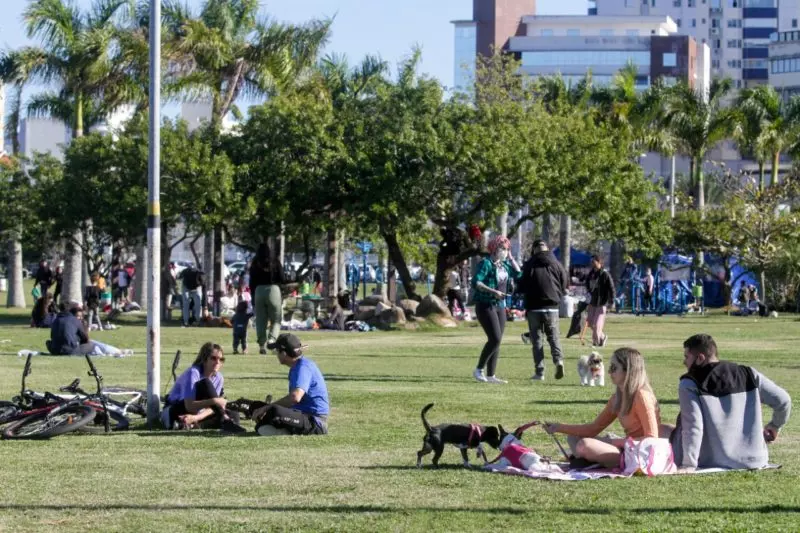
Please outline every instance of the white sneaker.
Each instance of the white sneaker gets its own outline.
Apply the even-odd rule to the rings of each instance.
[[[485,378],[485,381],[489,383],[501,384],[505,384],[509,383],[506,380],[500,379],[495,376],[489,376]]]
[[[605,347],[607,343],[608,339],[608,338],[607,334],[604,334],[599,346],[601,347]]]
[[[481,369],[475,369],[473,373],[473,376],[477,381],[482,382],[486,382],[488,381],[484,374],[484,371]]]
[[[531,380],[536,381],[544,381],[545,379],[545,377],[543,373],[541,374],[537,374],[539,373],[535,374],[531,377]]]

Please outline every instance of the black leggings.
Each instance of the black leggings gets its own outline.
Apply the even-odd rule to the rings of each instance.
[[[487,336],[488,339],[482,350],[477,367],[479,369],[486,367],[487,376],[494,376],[496,369],[500,346],[506,322],[505,308],[496,305],[479,302],[476,305],[476,312],[477,318]]]
[[[219,429],[225,417],[231,418],[234,422],[239,423],[239,413],[234,411],[225,410],[215,405],[210,408],[215,414],[201,421],[200,425],[202,429]],[[219,397],[210,379],[205,378],[195,383],[195,400],[200,401]],[[187,411],[184,400],[180,400],[170,406],[170,428],[172,428],[179,417],[190,413]]]
[[[318,424],[314,416],[300,411],[274,404],[270,404],[263,417],[256,422],[256,429],[264,425],[270,425],[274,427],[284,429],[294,435],[327,434],[327,426]],[[255,410],[268,404],[262,402],[253,402],[251,409]]]
[[[455,315],[456,304],[458,304],[458,308],[463,312],[465,311],[465,307],[464,302],[461,296],[461,290],[449,289],[447,293],[448,303],[448,307],[452,315]]]

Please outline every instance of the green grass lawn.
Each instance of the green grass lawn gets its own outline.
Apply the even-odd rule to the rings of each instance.
[[[273,531],[277,530],[410,531],[588,531],[597,530],[800,531],[800,436],[794,419],[771,448],[771,460],[783,464],[781,471],[566,483],[524,479],[462,469],[457,449],[447,448],[439,470],[414,468],[423,431],[418,412],[427,402],[437,402],[428,418],[434,423],[449,421],[500,423],[509,428],[534,419],[579,422],[592,420],[611,393],[611,388],[579,388],[574,364],[578,355],[588,352],[574,340],[563,341],[568,361],[566,379],[556,383],[551,364],[545,383],[531,383],[531,349],[520,342],[523,323],[509,323],[497,374],[511,381],[503,387],[475,383],[470,379],[484,336],[474,322],[454,331],[347,333],[313,332],[301,336],[311,346],[309,353],[326,375],[332,403],[330,435],[323,437],[221,437],[213,432],[148,432],[141,429],[114,435],[68,435],[41,442],[0,442],[0,531]],[[644,354],[665,421],[673,421],[677,413],[677,381],[682,372],[682,341],[692,333],[707,332],[717,337],[724,358],[754,365],[796,397],[800,396],[800,364],[797,359],[800,324],[794,316],[772,320],[715,316],[694,318],[610,316],[607,329],[611,341],[603,354],[623,345],[638,347]],[[271,356],[229,354],[224,371],[228,398],[280,395],[286,390],[286,370]],[[0,397],[7,399],[17,392],[24,359],[15,356],[19,348],[41,348],[49,332],[27,328],[27,315],[4,312],[0,312]],[[106,383],[145,387],[144,319],[127,319],[120,330],[97,333],[96,338],[137,352],[129,359],[96,359]],[[206,339],[230,346],[230,330],[162,328],[162,384],[176,348],[184,350],[183,369]],[[79,375],[88,384],[85,362],[79,358],[37,357],[28,385],[39,390],[58,387]],[[541,430],[530,430],[525,441],[544,454],[557,456],[555,446]]]

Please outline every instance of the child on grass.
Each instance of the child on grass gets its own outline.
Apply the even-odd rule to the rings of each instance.
[[[248,312],[248,302],[244,301],[241,301],[237,304],[236,311],[231,320],[233,327],[233,354],[239,354],[238,347],[241,343],[243,354],[247,354],[247,335],[250,319],[253,315],[252,312]]]

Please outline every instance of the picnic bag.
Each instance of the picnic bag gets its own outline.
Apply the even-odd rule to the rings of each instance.
[[[626,475],[640,474],[648,477],[676,472],[677,468],[674,462],[674,457],[672,447],[668,439],[650,437],[637,441],[629,437],[625,442],[621,456],[620,467]]]

